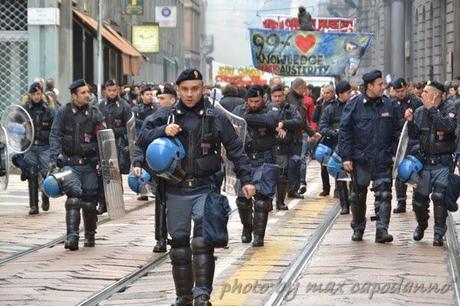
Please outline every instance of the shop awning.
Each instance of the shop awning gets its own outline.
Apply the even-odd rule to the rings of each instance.
[[[102,30],[102,37],[115,48],[121,52],[122,56],[122,70],[124,75],[139,75],[141,66],[143,62],[143,57],[141,53],[136,49],[124,38],[113,29],[108,24],[104,23]],[[93,31],[97,33],[97,21],[91,17],[73,8],[74,17],[75,15],[81,22],[89,27]]]

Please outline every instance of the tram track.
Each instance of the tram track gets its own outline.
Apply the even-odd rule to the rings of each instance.
[[[157,267],[161,265],[166,262],[169,257],[169,251],[162,255],[151,260],[146,263],[136,270],[123,277],[114,283],[95,293],[83,301],[76,305],[81,306],[87,306],[98,305],[103,301],[108,299],[119,292],[123,291],[130,285],[139,279],[146,275]],[[239,210],[236,208],[231,211],[230,217]]]
[[[331,229],[335,223],[340,214],[340,209],[339,205],[335,205],[329,212],[323,221],[312,235],[295,260],[278,280],[275,285],[270,295],[264,300],[264,305],[267,306],[281,305],[298,279],[305,267],[314,255],[324,238]]]
[[[64,243],[65,239],[66,239],[66,235],[62,235],[46,243],[38,245],[34,247],[18,252],[17,252],[12,255],[0,260],[0,266],[4,266],[6,264],[23,257],[36,252],[42,249],[51,248],[57,245]],[[152,201],[147,202],[126,211],[126,214],[142,209],[148,206],[154,202]],[[107,216],[101,218],[101,220],[97,222],[97,225],[101,225],[109,222],[113,219],[111,219]]]
[[[455,225],[456,225],[451,213],[449,212],[447,219],[447,231],[446,236],[448,256],[448,264],[452,277],[453,288],[455,293],[455,301],[456,305],[460,305],[460,245],[458,241],[458,237]]]

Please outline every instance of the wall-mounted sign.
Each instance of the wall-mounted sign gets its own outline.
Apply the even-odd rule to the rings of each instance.
[[[158,25],[161,27],[176,27],[177,11],[175,6],[158,6],[156,7],[155,16],[155,21],[160,24]]]
[[[28,13],[27,17],[28,21],[28,25],[60,25],[60,12],[58,8],[28,8]]]
[[[143,0],[125,0],[125,13],[129,15],[142,15],[143,13]]]
[[[132,44],[139,52],[144,53],[159,53],[159,26],[156,24],[150,24],[146,25],[132,25]]]

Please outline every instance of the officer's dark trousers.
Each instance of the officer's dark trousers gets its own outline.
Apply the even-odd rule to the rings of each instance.
[[[448,182],[449,168],[439,164],[432,166],[427,164],[421,172],[421,180],[414,190],[413,203],[413,208],[418,224],[421,229],[426,229],[428,225],[429,214],[428,213],[430,193],[433,202],[434,220],[434,233],[443,236],[445,235],[447,228],[446,224],[447,212],[444,201],[445,192]]]
[[[165,203],[162,203],[161,198],[158,193],[159,192],[158,187],[156,191],[155,202],[155,240],[165,240],[167,237],[166,213],[166,210]]]
[[[277,204],[284,204],[285,199],[288,191],[288,173],[289,155],[285,154],[287,155],[277,155],[275,156],[276,162],[276,164],[280,166],[280,174],[279,179],[277,184],[276,199]]]
[[[202,236],[202,225],[205,201],[211,189],[201,190],[182,188],[182,193],[170,193],[167,189],[166,198],[166,214],[168,232],[172,238],[170,256],[177,297],[197,297],[202,295],[211,296],[215,265],[214,252],[214,248],[207,244]],[[191,225],[193,219],[194,225],[193,238],[190,245]]]
[[[352,216],[351,227],[355,230],[359,230],[364,231],[366,224],[366,200],[368,187],[371,181],[373,182],[371,191],[374,191],[375,200],[374,205],[377,220],[376,225],[376,229],[383,229],[387,230],[389,225],[391,210],[391,182],[392,182],[390,169],[383,171],[376,171],[365,166],[355,163],[353,163],[353,179],[355,180],[352,184],[352,193],[351,208]]]
[[[93,238],[96,230],[97,215],[96,208],[98,185],[98,179],[95,168],[90,165],[78,165],[74,166],[65,166],[63,171],[71,170],[72,174],[66,180],[63,189],[68,198],[66,202],[66,214],[67,236],[79,236],[80,214],[80,207],[83,211],[83,217],[85,224],[85,238]]]
[[[325,165],[321,165],[321,172],[322,188],[327,194],[328,192],[329,194],[331,186],[330,188],[329,174]]]

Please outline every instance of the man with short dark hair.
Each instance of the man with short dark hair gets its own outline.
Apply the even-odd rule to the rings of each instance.
[[[246,102],[239,95],[238,88],[233,85],[229,84],[227,85],[226,85],[222,91],[223,97],[219,102],[224,108],[230,112],[234,112],[233,111],[237,106],[242,105]]]
[[[53,174],[60,172],[57,167],[63,167],[64,171],[70,170],[69,176],[65,178],[62,190],[68,196],[65,204],[66,212],[66,222],[67,232],[65,248],[73,251],[78,250],[79,246],[80,209],[82,209],[85,233],[84,247],[94,247],[97,218],[96,210],[98,187],[98,181],[96,169],[99,162],[99,152],[97,138],[98,131],[105,128],[103,117],[98,108],[90,103],[91,96],[89,87],[84,80],[80,79],[73,82],[69,87],[72,101],[59,109],[51,129],[50,138],[50,150],[49,173]],[[62,153],[63,165],[58,165],[57,159]]]
[[[414,232],[413,239],[419,242],[424,236],[424,232],[428,225],[429,194],[433,203],[434,225],[434,231],[433,246],[443,246],[443,238],[447,229],[446,223],[447,213],[445,202],[446,190],[448,183],[450,168],[453,162],[452,155],[456,149],[455,134],[457,122],[455,106],[453,102],[443,99],[444,87],[440,82],[432,81],[425,86],[422,95],[423,106],[414,111],[408,108],[405,113],[405,119],[409,122],[408,129],[410,138],[420,143],[420,150],[417,155],[421,160],[424,166],[419,175],[421,179],[414,190],[413,201],[413,207],[418,225]]]
[[[362,241],[366,223],[366,202],[368,187],[371,181],[373,181],[372,189],[375,197],[376,229],[375,242],[380,243],[393,242],[393,236],[388,233],[391,210],[392,160],[399,137],[399,123],[396,110],[390,100],[384,94],[384,82],[381,71],[375,70],[363,75],[364,87],[364,93],[357,96],[345,105],[342,115],[339,131],[338,154],[342,157],[344,170],[352,174],[352,196],[351,207],[352,217],[351,226],[353,230],[352,241]]]

